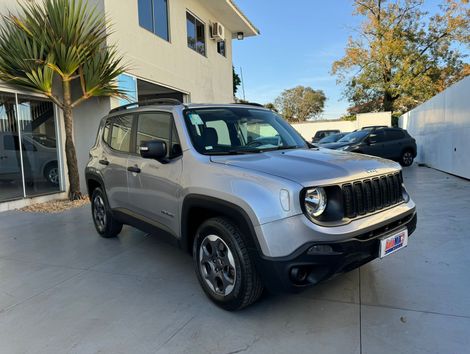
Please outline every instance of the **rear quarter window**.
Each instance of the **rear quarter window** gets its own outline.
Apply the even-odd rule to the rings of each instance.
[[[403,131],[399,130],[387,130],[387,132],[386,132],[388,140],[396,140],[403,139],[405,138],[405,134]]]

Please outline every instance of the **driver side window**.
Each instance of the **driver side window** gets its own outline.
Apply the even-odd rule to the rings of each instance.
[[[174,123],[172,117],[169,113],[159,112],[150,112],[139,114],[137,127],[136,142],[136,151],[138,151],[141,144],[145,141],[156,140],[160,140],[165,142],[167,147],[167,157],[172,158],[181,155],[181,149],[180,144]]]
[[[387,139],[386,138],[384,130],[379,130],[374,132],[373,132],[369,135],[369,139],[368,137],[370,143],[378,143],[383,142]]]

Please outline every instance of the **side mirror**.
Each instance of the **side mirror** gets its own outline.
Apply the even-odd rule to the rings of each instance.
[[[143,158],[154,159],[163,163],[165,160],[167,153],[167,147],[165,142],[161,140],[151,140],[142,142],[139,148],[140,154]]]

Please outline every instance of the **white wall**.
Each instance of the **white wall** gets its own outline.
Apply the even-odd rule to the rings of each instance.
[[[322,130],[338,129],[342,132],[351,132],[355,130],[360,129],[363,127],[375,125],[382,125],[391,126],[391,112],[375,112],[373,113],[358,114],[355,121],[329,120],[331,121],[316,121],[301,123],[295,123],[291,125],[308,141],[310,141],[317,131]]]
[[[446,172],[470,179],[470,75],[464,79],[399,118],[399,126],[407,130],[416,139],[418,148],[418,154],[416,161]]]

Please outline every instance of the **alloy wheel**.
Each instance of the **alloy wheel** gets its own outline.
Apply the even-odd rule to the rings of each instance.
[[[98,195],[94,197],[93,202],[93,216],[96,224],[100,232],[104,231],[106,227],[106,212],[105,205],[103,199],[100,195]]]
[[[413,157],[411,152],[408,151],[403,154],[403,158],[402,159],[404,164],[407,166],[411,165],[413,160]]]
[[[55,168],[51,168],[48,172],[48,176],[47,177],[50,183],[54,184],[55,185],[59,184],[59,176],[58,169],[57,167],[53,167]]]
[[[227,296],[233,291],[236,279],[236,269],[235,260],[232,252],[228,246],[219,236],[213,235],[207,235],[202,241],[199,247],[199,263],[200,271],[205,282],[210,289],[218,295]]]

